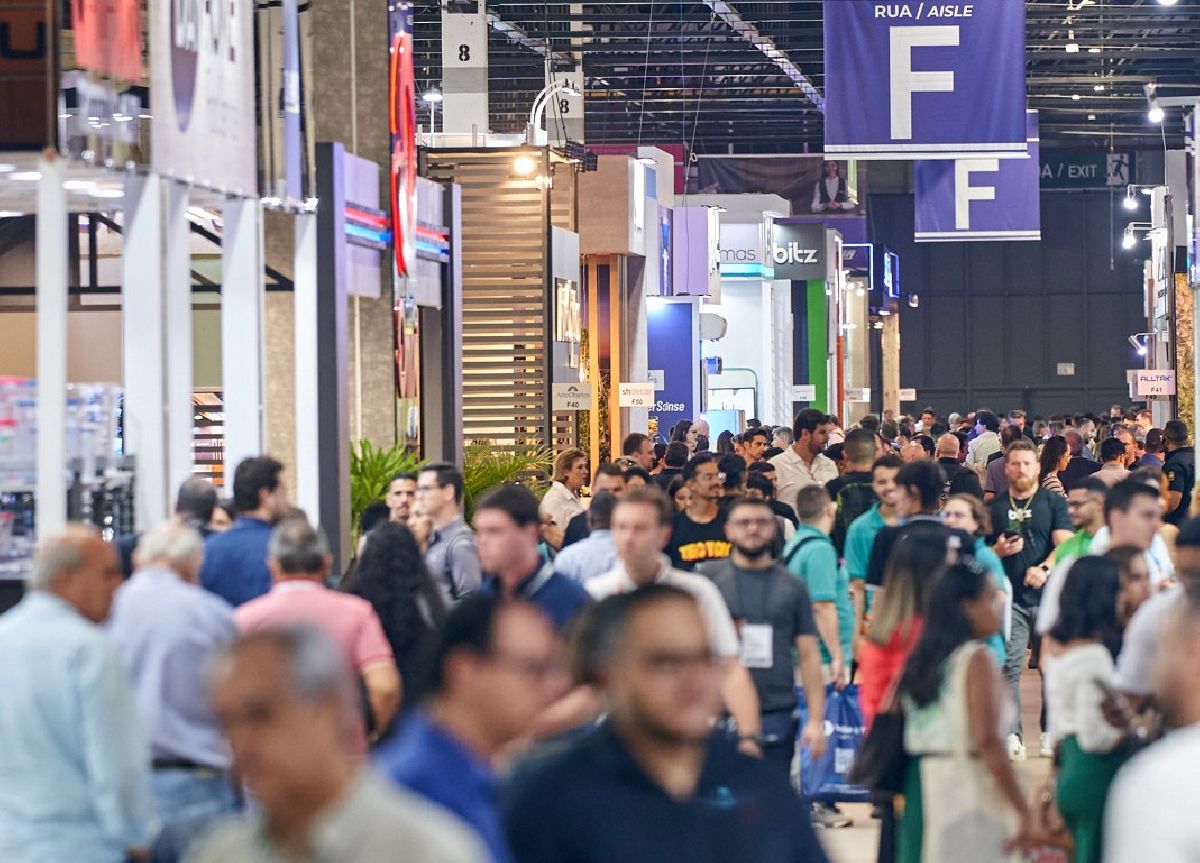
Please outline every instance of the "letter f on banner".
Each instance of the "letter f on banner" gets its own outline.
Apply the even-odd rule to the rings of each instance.
[[[970,175],[974,172],[999,172],[999,159],[967,159],[955,160],[954,165],[955,226],[956,230],[970,230],[970,202],[977,200],[996,200],[996,191],[994,186],[971,186]]]
[[[934,71],[914,71],[912,67],[912,49],[918,47],[957,47],[959,43],[959,26],[906,26],[890,28],[890,133],[893,140],[912,140],[912,95],[917,92],[954,92],[955,74],[952,70]]]

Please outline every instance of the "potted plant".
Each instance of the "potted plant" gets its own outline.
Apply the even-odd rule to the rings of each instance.
[[[350,450],[351,504],[352,535],[355,548],[359,539],[359,526],[362,513],[372,503],[383,501],[393,477],[399,472],[414,471],[424,462],[419,456],[400,445],[394,445],[389,448],[376,448],[368,439],[362,439]]]

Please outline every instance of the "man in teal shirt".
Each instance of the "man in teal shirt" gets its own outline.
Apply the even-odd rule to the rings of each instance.
[[[847,531],[845,550],[845,566],[849,581],[853,583],[853,599],[856,633],[862,630],[864,617],[869,605],[865,584],[868,566],[876,535],[885,526],[895,526],[899,520],[896,508],[898,493],[896,477],[904,463],[898,455],[887,454],[874,461],[872,473],[872,486],[878,501],[872,508],[852,522]]]
[[[811,598],[814,616],[821,642],[822,662],[829,668],[829,679],[841,689],[848,683],[854,625],[854,614],[846,572],[840,565],[830,534],[836,518],[836,506],[823,486],[813,485],[802,488],[797,495],[796,510],[800,523],[795,534],[784,549],[782,561],[791,573],[805,582]]]

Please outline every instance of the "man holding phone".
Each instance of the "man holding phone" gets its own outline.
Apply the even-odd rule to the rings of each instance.
[[[1039,464],[1036,447],[1028,440],[1018,439],[1010,444],[1005,454],[1005,473],[1009,487],[1007,493],[997,496],[989,505],[994,534],[991,539],[1013,588],[1012,621],[1004,672],[1010,684],[1017,711],[1008,739],[1009,756],[1015,759],[1023,758],[1025,753],[1022,737],[1020,703],[1020,677],[1026,662],[1027,651],[1035,634],[1035,625],[1043,587],[1050,574],[1049,559],[1055,547],[1071,537],[1072,527],[1065,499],[1060,495],[1042,490],[1038,482]],[[1043,709],[1042,730],[1045,736],[1045,718]]]

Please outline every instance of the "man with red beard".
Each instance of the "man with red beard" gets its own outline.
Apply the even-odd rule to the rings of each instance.
[[[1028,440],[1018,439],[1008,445],[1005,455],[1005,473],[1009,487],[1006,493],[997,495],[989,504],[995,552],[1001,559],[1013,589],[1011,632],[1007,645],[1005,674],[1009,681],[1017,711],[1008,739],[1009,756],[1018,760],[1024,756],[1020,707],[1020,678],[1033,634],[1043,587],[1049,576],[1050,567],[1047,561],[1056,546],[1073,535],[1065,499],[1061,495],[1041,489],[1038,482],[1039,464],[1036,448]]]

